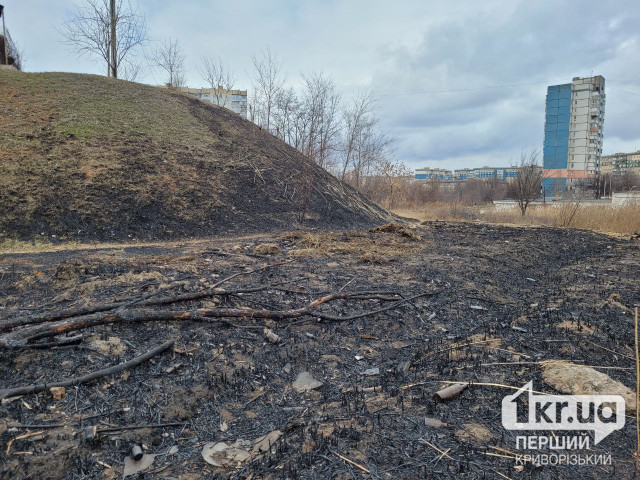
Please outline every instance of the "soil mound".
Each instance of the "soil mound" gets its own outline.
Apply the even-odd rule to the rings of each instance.
[[[282,141],[232,112],[166,89],[90,75],[59,73],[31,74],[3,70],[0,74],[0,89],[3,93],[0,115],[0,238],[29,239],[45,236],[50,239],[111,240],[179,238],[293,229],[297,226],[322,229],[367,228],[390,220],[390,215],[329,174]]]

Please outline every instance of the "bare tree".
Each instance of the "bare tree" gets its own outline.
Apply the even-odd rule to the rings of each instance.
[[[272,115],[272,111],[277,97],[284,84],[284,77],[282,73],[282,66],[278,59],[276,54],[272,53],[268,46],[259,59],[254,55],[252,59],[254,68],[254,78],[253,78],[255,94],[254,99],[257,104],[252,107],[255,110],[259,108],[261,115],[257,117],[259,122],[270,131]]]
[[[204,81],[214,90],[213,94],[217,105],[225,106],[230,98],[226,91],[232,90],[235,84],[236,80],[234,72],[224,63],[220,57],[216,58],[203,56],[201,59],[201,64],[198,69]]]
[[[331,156],[338,148],[338,138],[340,131],[338,112],[340,104],[340,97],[333,82],[321,73],[314,73],[304,76],[305,86],[302,108],[307,116],[305,142],[301,151],[313,161],[323,168],[328,167],[328,162]]]
[[[374,99],[370,93],[366,92],[360,94],[352,100],[352,104],[343,111],[344,131],[344,140],[341,179],[345,180],[349,168],[354,165],[354,158],[358,150],[358,142],[362,139],[362,135],[372,121],[371,117],[374,109]]]
[[[64,36],[66,44],[70,46],[77,54],[93,56],[105,61],[107,68],[107,76],[113,76],[117,78],[119,66],[132,52],[136,47],[145,43],[147,39],[145,20],[137,6],[133,7],[129,0],[117,0],[115,6],[115,55],[112,56],[112,25],[110,7],[110,0],[85,0],[83,6],[76,6],[75,12],[68,12],[64,28],[60,33]]]
[[[160,42],[154,49],[152,53],[151,59],[154,64],[164,70],[167,76],[166,85],[171,88],[176,88],[184,86],[184,63],[186,56],[181,47],[176,39],[167,38]]]
[[[136,82],[141,73],[142,69],[140,65],[136,63],[125,61],[121,66],[119,72],[120,78],[132,82]]]
[[[341,168],[341,179],[346,180],[348,176],[352,185],[356,188],[360,188],[362,178],[368,176],[380,163],[388,160],[390,155],[394,139],[378,127],[379,120],[375,114],[375,101],[370,93],[364,93],[357,96],[349,107],[343,111],[344,129]]]
[[[538,163],[540,151],[533,148],[527,151],[523,150],[521,156],[517,177],[509,185],[509,195],[516,200],[521,211],[522,216],[525,216],[527,208],[531,202],[540,196],[542,184],[542,170]]]
[[[296,120],[301,110],[301,105],[294,89],[290,87],[287,89],[281,89],[275,99],[273,113],[273,123],[275,127],[277,137],[288,143],[296,149],[300,149],[300,144],[296,130],[297,125]]]
[[[389,209],[396,208],[399,197],[401,196],[406,185],[406,178],[411,176],[411,171],[404,164],[385,159],[381,161],[374,167],[372,175],[362,182],[361,190],[367,197]]]

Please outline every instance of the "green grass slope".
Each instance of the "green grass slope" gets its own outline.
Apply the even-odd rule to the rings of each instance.
[[[323,229],[361,227],[388,220],[388,213],[330,175],[283,142],[230,111],[166,89],[97,76],[61,73],[25,73],[0,70],[0,238],[25,240],[41,237],[86,240],[111,240],[201,237],[212,234],[241,233],[289,229],[301,225]]]

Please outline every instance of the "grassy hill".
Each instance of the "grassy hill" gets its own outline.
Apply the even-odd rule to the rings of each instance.
[[[289,229],[301,224],[324,229],[362,227],[387,220],[388,213],[330,175],[283,142],[232,112],[166,89],[90,75],[59,73],[30,74],[3,70],[0,75],[0,238],[29,239],[42,236],[86,240],[157,239]]]

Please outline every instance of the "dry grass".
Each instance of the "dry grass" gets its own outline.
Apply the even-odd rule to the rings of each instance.
[[[364,263],[384,264],[396,258],[413,254],[428,247],[418,236],[408,237],[400,231],[390,233],[377,231],[371,232],[321,233],[312,233],[301,235],[296,239],[295,243],[298,248],[289,252],[289,255],[331,258],[336,255],[347,255],[358,259]]]
[[[201,242],[204,240],[194,240],[178,242],[169,242],[165,241],[151,242],[94,242],[89,243],[74,241],[65,241],[57,243],[50,242],[47,238],[40,240],[36,238],[32,241],[24,241],[12,239],[0,239],[0,254],[5,254],[10,253],[14,254],[56,252],[61,251],[107,249],[129,247],[133,246],[140,247],[158,247],[162,246],[167,247],[174,246],[180,243],[190,243]]]
[[[462,206],[444,203],[428,204],[418,208],[394,210],[396,214],[421,221],[436,220],[458,221],[463,220],[476,220],[490,223],[516,225],[548,226],[584,229],[606,233],[623,234],[631,234],[640,233],[640,205],[620,207],[604,206],[591,206],[583,204],[567,204],[562,206],[530,207],[524,218],[517,207],[505,210],[497,210],[491,206]]]

